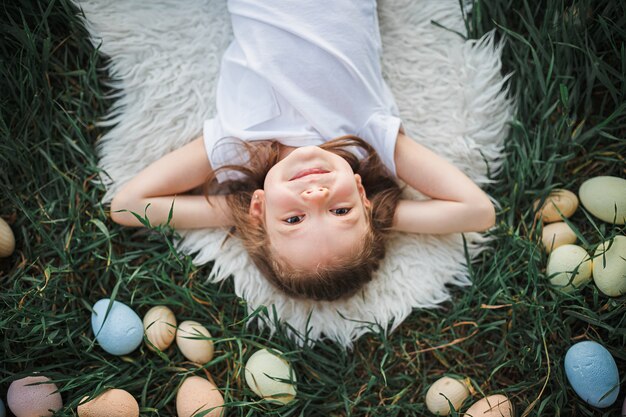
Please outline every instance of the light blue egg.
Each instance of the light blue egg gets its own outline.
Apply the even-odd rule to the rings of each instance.
[[[6,411],[4,403],[1,398],[0,401],[0,417],[6,417]]]
[[[593,406],[601,408],[610,406],[616,401],[619,391],[619,377],[616,363],[610,352],[599,343],[592,341],[584,341],[575,344],[569,348],[565,356],[564,366],[568,381],[576,393],[585,401]]]
[[[141,320],[137,314],[130,308],[121,302],[114,301],[105,322],[105,317],[106,311],[111,299],[100,299],[93,307],[93,312],[91,318],[92,329],[100,346],[109,353],[115,355],[122,355],[130,353],[134,350],[141,344],[143,337],[143,325]]]

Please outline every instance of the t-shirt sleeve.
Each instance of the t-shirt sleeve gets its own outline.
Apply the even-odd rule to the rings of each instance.
[[[399,130],[403,129],[401,119],[396,116],[379,112],[372,114],[365,124],[359,131],[357,135],[370,144],[375,150],[383,163],[394,177],[397,177],[395,162],[394,157],[395,151],[395,147]]]

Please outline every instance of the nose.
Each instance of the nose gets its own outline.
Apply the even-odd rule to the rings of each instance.
[[[328,188],[320,186],[315,186],[305,190],[302,194],[303,198],[308,201],[322,201],[328,197],[329,193]]]

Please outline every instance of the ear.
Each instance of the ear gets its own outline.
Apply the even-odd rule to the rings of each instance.
[[[249,209],[249,214],[253,217],[258,217],[261,221],[264,217],[264,211],[265,207],[264,206],[265,199],[264,190],[258,189],[254,191],[251,201]]]
[[[368,199],[364,188],[362,184],[361,176],[359,174],[355,174],[355,179],[357,183],[357,188],[362,199],[365,207],[369,209],[370,207],[371,209],[371,203]]]

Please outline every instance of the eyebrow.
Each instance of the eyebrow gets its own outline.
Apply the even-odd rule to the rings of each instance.
[[[284,226],[277,229],[277,233],[283,236],[291,236],[298,233],[296,232],[304,230],[303,226]],[[343,228],[348,229],[358,223],[360,217],[354,216],[348,217],[350,218],[341,219],[339,224]],[[343,217],[345,216],[340,216]]]

